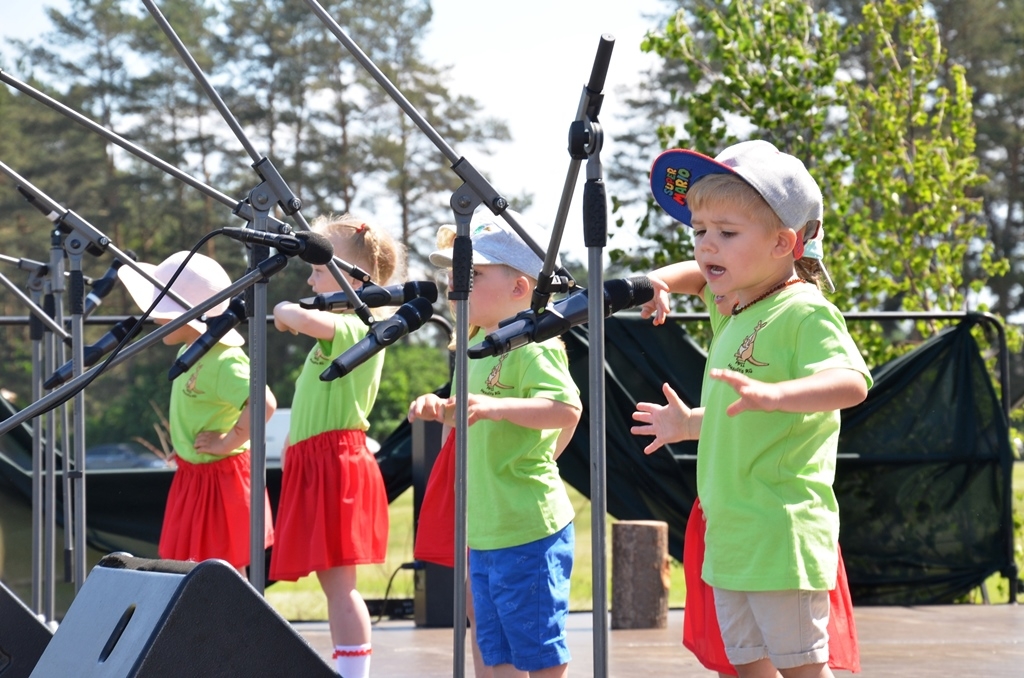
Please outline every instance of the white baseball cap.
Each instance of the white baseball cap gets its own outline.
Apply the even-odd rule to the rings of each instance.
[[[202,254],[195,253],[170,289],[194,307],[230,286],[231,279],[218,262]],[[128,265],[118,268],[118,276],[137,305],[144,311],[150,307],[161,290]],[[181,251],[173,254],[156,266],[141,262],[137,265],[164,286],[182,264],[189,252]],[[187,310],[165,294],[149,317],[169,320],[178,317]],[[231,329],[218,341],[228,346],[242,346],[245,340],[235,329]],[[205,312],[211,318],[226,312],[230,301],[225,300]],[[195,318],[187,324],[201,334],[206,331],[206,324]]]
[[[487,212],[475,215],[470,227],[473,253],[473,265],[504,264],[534,279],[538,277],[543,268],[543,260],[501,217],[497,217]],[[453,248],[447,248],[432,252],[429,256],[430,263],[440,268],[450,268],[452,264]],[[541,230],[538,226],[527,221],[518,213],[508,210],[516,221],[539,245],[544,246],[545,242],[540,239]],[[443,225],[442,229],[447,228],[455,231],[455,226]],[[560,260],[556,257],[556,267],[560,267]]]
[[[769,142],[762,140],[750,140],[728,147],[713,159],[698,152],[686,149],[671,149],[660,154],[653,163],[650,178],[653,195],[656,201],[670,216],[691,227],[692,216],[687,200],[687,192],[699,179],[712,174],[736,174],[757,191],[786,227],[799,231],[812,222],[817,222],[817,228],[806,228],[803,232],[804,239],[802,256],[821,260],[823,256],[823,200],[821,190],[800,159],[782,152]],[[821,263],[822,271],[830,287],[834,288],[827,272]]]

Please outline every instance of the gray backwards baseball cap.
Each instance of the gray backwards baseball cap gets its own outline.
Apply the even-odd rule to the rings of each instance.
[[[802,256],[821,260],[823,256],[823,200],[821,190],[800,159],[778,150],[775,146],[765,140],[751,140],[730,146],[713,159],[698,152],[686,149],[670,149],[660,154],[653,163],[650,176],[652,193],[656,201],[669,215],[691,227],[692,216],[687,199],[688,189],[703,177],[713,174],[736,174],[758,192],[786,227],[798,231],[811,222],[816,222],[817,229],[808,227],[803,233],[804,239]],[[822,263],[821,267],[830,288],[835,288]]]
[[[485,265],[504,264],[534,279],[538,277],[543,267],[543,259],[501,218],[487,212],[479,217],[475,216],[470,228],[474,265]],[[432,252],[429,256],[430,263],[440,268],[450,268],[452,264],[452,247]],[[540,228],[525,221],[521,215],[509,210],[515,220],[539,245],[543,246],[547,243],[539,238]],[[556,260],[556,267],[561,266],[560,261]],[[453,230],[455,226],[446,226]]]

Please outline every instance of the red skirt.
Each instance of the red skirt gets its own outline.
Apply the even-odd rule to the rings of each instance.
[[[211,463],[194,464],[177,457],[177,466],[168,495],[158,549],[160,558],[197,562],[213,558],[225,560],[236,568],[249,565],[250,558],[250,452],[246,451]],[[269,496],[264,492],[264,549],[274,544],[274,535]]]
[[[455,433],[453,429],[449,434],[437,456],[428,479],[420,509],[415,533],[414,556],[416,560],[434,563],[448,567],[455,568],[455,540],[454,536],[455,518]]]
[[[385,486],[377,461],[367,448],[363,430],[327,431],[288,447],[286,451],[275,532],[276,543],[272,553],[269,573],[270,579],[294,581],[313,572],[341,566],[385,562],[389,525],[388,504]]]
[[[734,676],[738,673],[727,658],[717,619],[713,591],[701,578],[705,546],[704,535],[706,526],[703,512],[698,498],[691,511],[686,528],[683,557],[686,593],[683,633],[683,643],[707,669]],[[829,666],[833,669],[860,672],[859,651],[852,604],[842,556],[840,551],[836,588],[830,591],[830,612],[827,630],[829,637]]]

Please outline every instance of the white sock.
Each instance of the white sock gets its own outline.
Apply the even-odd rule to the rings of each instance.
[[[333,654],[338,672],[342,678],[369,678],[370,661],[372,651],[370,643],[361,645],[349,646],[336,646]]]

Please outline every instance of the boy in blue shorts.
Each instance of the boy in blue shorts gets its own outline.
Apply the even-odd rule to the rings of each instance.
[[[565,632],[574,545],[574,511],[555,463],[556,453],[578,424],[582,409],[578,391],[568,371],[568,360],[560,339],[528,344],[503,355],[468,361],[468,521],[469,571],[476,622],[476,639],[485,665],[494,667],[494,676],[507,675],[514,668],[542,678],[566,676],[570,659]],[[542,261],[508,225],[490,216],[472,226],[473,282],[468,305],[468,324],[481,328],[484,336],[497,329],[501,321],[529,308]],[[428,394],[414,400],[408,416],[453,424],[455,401]],[[433,252],[429,258],[436,267],[451,268],[451,249]]]
[[[655,437],[645,450],[648,454],[670,442],[698,438],[697,485],[706,520],[706,548],[701,579],[713,587],[715,608],[727,657],[741,678],[804,678],[830,678],[828,641],[829,591],[837,585],[839,512],[833,488],[841,409],[863,402],[872,379],[839,311],[821,295],[818,283],[828,281],[821,259],[823,202],[820,189],[799,159],[781,152],[765,140],[734,144],[714,159],[680,148],[663,153],[653,164],[651,179],[656,200],[671,216],[694,228],[695,261],[679,262],[655,271],[650,277],[658,295],[643,313],[662,323],[668,309],[667,292],[703,295],[714,334],[709,350],[700,407],[691,409],[665,384],[666,405],[638,402],[633,433]]]

